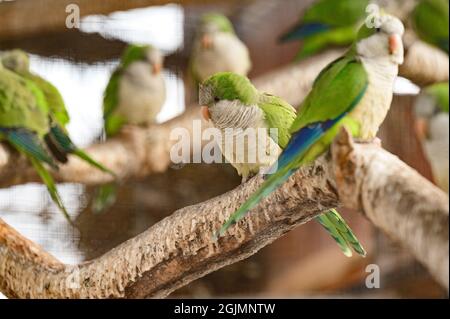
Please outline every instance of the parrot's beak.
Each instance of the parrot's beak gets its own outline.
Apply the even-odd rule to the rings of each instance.
[[[160,63],[156,63],[152,65],[152,72],[154,75],[158,75],[161,71],[162,69],[162,65]]]
[[[211,118],[209,110],[207,106],[202,106],[201,108],[201,112],[202,116],[205,120],[205,121],[209,121]]]
[[[203,49],[208,49],[212,48],[213,44],[212,39],[209,35],[203,35],[201,39],[201,45]]]
[[[389,36],[389,50],[391,55],[393,55],[397,54],[400,49],[402,44],[402,40],[400,35],[396,34],[393,34]]]

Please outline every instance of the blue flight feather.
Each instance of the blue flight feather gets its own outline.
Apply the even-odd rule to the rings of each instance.
[[[294,159],[299,159],[304,156],[308,149],[322,137],[326,131],[343,118],[348,113],[345,112],[334,119],[325,122],[315,123],[307,126],[292,134],[290,141],[280,156],[278,160],[274,165],[276,165],[276,169],[275,173],[266,176],[266,180],[254,194],[235,212],[219,230],[215,236],[216,238],[222,236],[229,227],[241,219],[265,197],[271,193],[282,184],[296,171],[298,167],[288,167],[295,162]],[[274,171],[274,166],[273,168],[268,171]]]
[[[324,24],[320,23],[310,23],[306,24],[303,24],[297,25],[281,37],[280,40],[281,42],[285,42],[303,39],[310,36],[327,31],[331,28],[330,27]]]

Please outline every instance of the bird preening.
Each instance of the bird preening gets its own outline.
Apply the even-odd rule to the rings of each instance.
[[[114,172],[93,159],[86,153],[77,147],[70,139],[65,127],[70,120],[63,100],[58,90],[49,82],[29,70],[29,59],[27,54],[19,49],[0,54],[0,140],[5,140],[18,151],[27,157],[46,186],[52,199],[69,221],[71,220],[58,192],[54,179],[45,165],[58,169],[58,165],[67,163],[69,153],[77,156],[91,165],[104,172],[115,176]]]

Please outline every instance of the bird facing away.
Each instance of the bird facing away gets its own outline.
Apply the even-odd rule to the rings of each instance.
[[[412,25],[416,33],[422,40],[443,50],[448,54],[449,52],[449,0],[421,0],[414,9],[411,16]]]
[[[223,155],[236,169],[239,174],[243,176],[243,182],[249,177],[267,169],[276,162],[280,153],[287,145],[291,136],[289,130],[296,117],[296,110],[281,98],[258,91],[246,77],[228,72],[222,72],[214,75],[201,84],[199,95],[203,115],[206,120],[210,120],[221,132],[222,138],[219,145]],[[360,255],[366,255],[364,250],[344,220],[334,209],[318,216],[317,220],[329,233],[336,241],[346,256],[352,256],[352,246]]]
[[[129,45],[125,50],[121,58],[120,64],[113,73],[105,90],[103,104],[106,136],[110,136],[115,135],[121,128],[124,124],[141,125],[147,125],[154,122],[158,114],[161,110],[166,98],[166,90],[164,77],[162,73],[163,63],[163,57],[161,53],[157,48],[147,45]]]
[[[261,186],[227,221],[218,232],[218,236],[223,235],[228,228],[242,218],[263,199],[285,182],[298,168],[309,164],[322,154],[326,152],[341,128],[344,127],[357,139],[366,141],[374,139],[381,124],[386,116],[392,101],[394,81],[398,73],[398,66],[403,63],[403,49],[402,36],[404,32],[404,27],[401,21],[394,16],[384,15],[379,28],[370,28],[364,25],[360,28],[355,42],[346,54],[324,68],[316,79],[310,92],[301,105],[297,116],[290,129],[291,138],[278,159],[275,173],[268,175]]]
[[[193,47],[190,63],[190,70],[195,81],[201,83],[213,74],[220,72],[232,72],[243,75],[247,75],[251,68],[251,62],[249,52],[246,46],[237,36],[232,24],[227,17],[221,14],[210,13],[202,16]]]
[[[348,46],[354,41],[360,25],[364,19],[366,14],[366,8],[370,1],[368,0],[318,0],[306,9],[299,23],[292,27],[288,32],[281,36],[280,41],[284,42],[298,40],[302,40],[303,44],[301,50],[297,55],[297,59],[303,59],[312,55],[330,46]]]
[[[109,172],[105,167],[89,158],[86,154],[77,149],[71,142],[65,130],[64,125],[59,122],[61,120],[66,121],[64,110],[61,114],[53,113],[54,109],[48,104],[54,102],[54,96],[48,95],[51,90],[45,91],[40,88],[45,80],[35,82],[32,77],[22,76],[5,67],[3,60],[10,67],[28,66],[28,56],[23,60],[17,60],[12,57],[17,55],[18,51],[2,54],[0,66],[0,139],[8,143],[28,159],[46,186],[52,199],[70,222],[69,216],[59,194],[54,180],[45,165],[46,164],[53,168],[58,169],[57,161],[63,163],[67,161],[67,154],[72,153],[84,159],[101,170]],[[13,65],[13,60],[22,62]],[[24,72],[29,70],[24,68]]]

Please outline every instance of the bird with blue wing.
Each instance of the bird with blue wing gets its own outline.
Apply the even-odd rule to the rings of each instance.
[[[246,77],[231,72],[222,72],[214,75],[201,84],[199,94],[202,111],[205,120],[211,121],[216,128],[220,130],[222,138],[219,142],[219,146],[224,156],[243,178],[243,182],[260,172],[264,172],[277,161],[279,155],[287,146],[291,138],[290,128],[296,117],[296,111],[292,106],[280,98],[269,94],[259,92]],[[352,248],[360,254],[365,256],[365,251],[345,221],[335,209],[317,216],[317,220],[336,241],[346,256],[352,256]]]
[[[53,155],[62,163],[68,162],[68,154],[72,154],[80,158],[100,170],[114,176],[114,173],[102,164],[95,160],[85,152],[76,146],[69,137],[66,127],[70,120],[63,98],[58,89],[50,82],[38,75],[30,71],[30,63],[28,54],[24,51],[19,49],[15,49],[1,53],[0,60],[4,67],[12,71],[18,75],[33,83],[43,94],[48,106],[49,114],[50,131],[45,136],[45,140]]]
[[[354,41],[360,24],[365,19],[366,9],[370,2],[369,0],[318,0],[309,6],[305,11],[299,23],[294,26],[280,38],[280,42],[285,42],[299,40],[303,43],[300,51],[297,55],[297,59],[303,59],[312,55],[330,46],[348,46]]]
[[[327,150],[342,127],[346,128],[355,138],[366,141],[374,139],[380,126],[387,114],[392,101],[394,82],[397,76],[399,65],[403,63],[403,49],[402,36],[404,32],[404,27],[401,21],[393,16],[383,15],[379,27],[369,27],[365,24],[360,28],[354,43],[345,55],[325,67],[316,79],[310,92],[301,105],[298,113],[290,128],[291,137],[288,143],[277,160],[275,172],[267,176],[261,187],[244,202],[241,206],[225,223],[218,231],[217,236],[223,235],[229,227],[244,217],[251,210],[257,206],[262,199],[270,194],[286,181],[296,170],[311,163]]]

